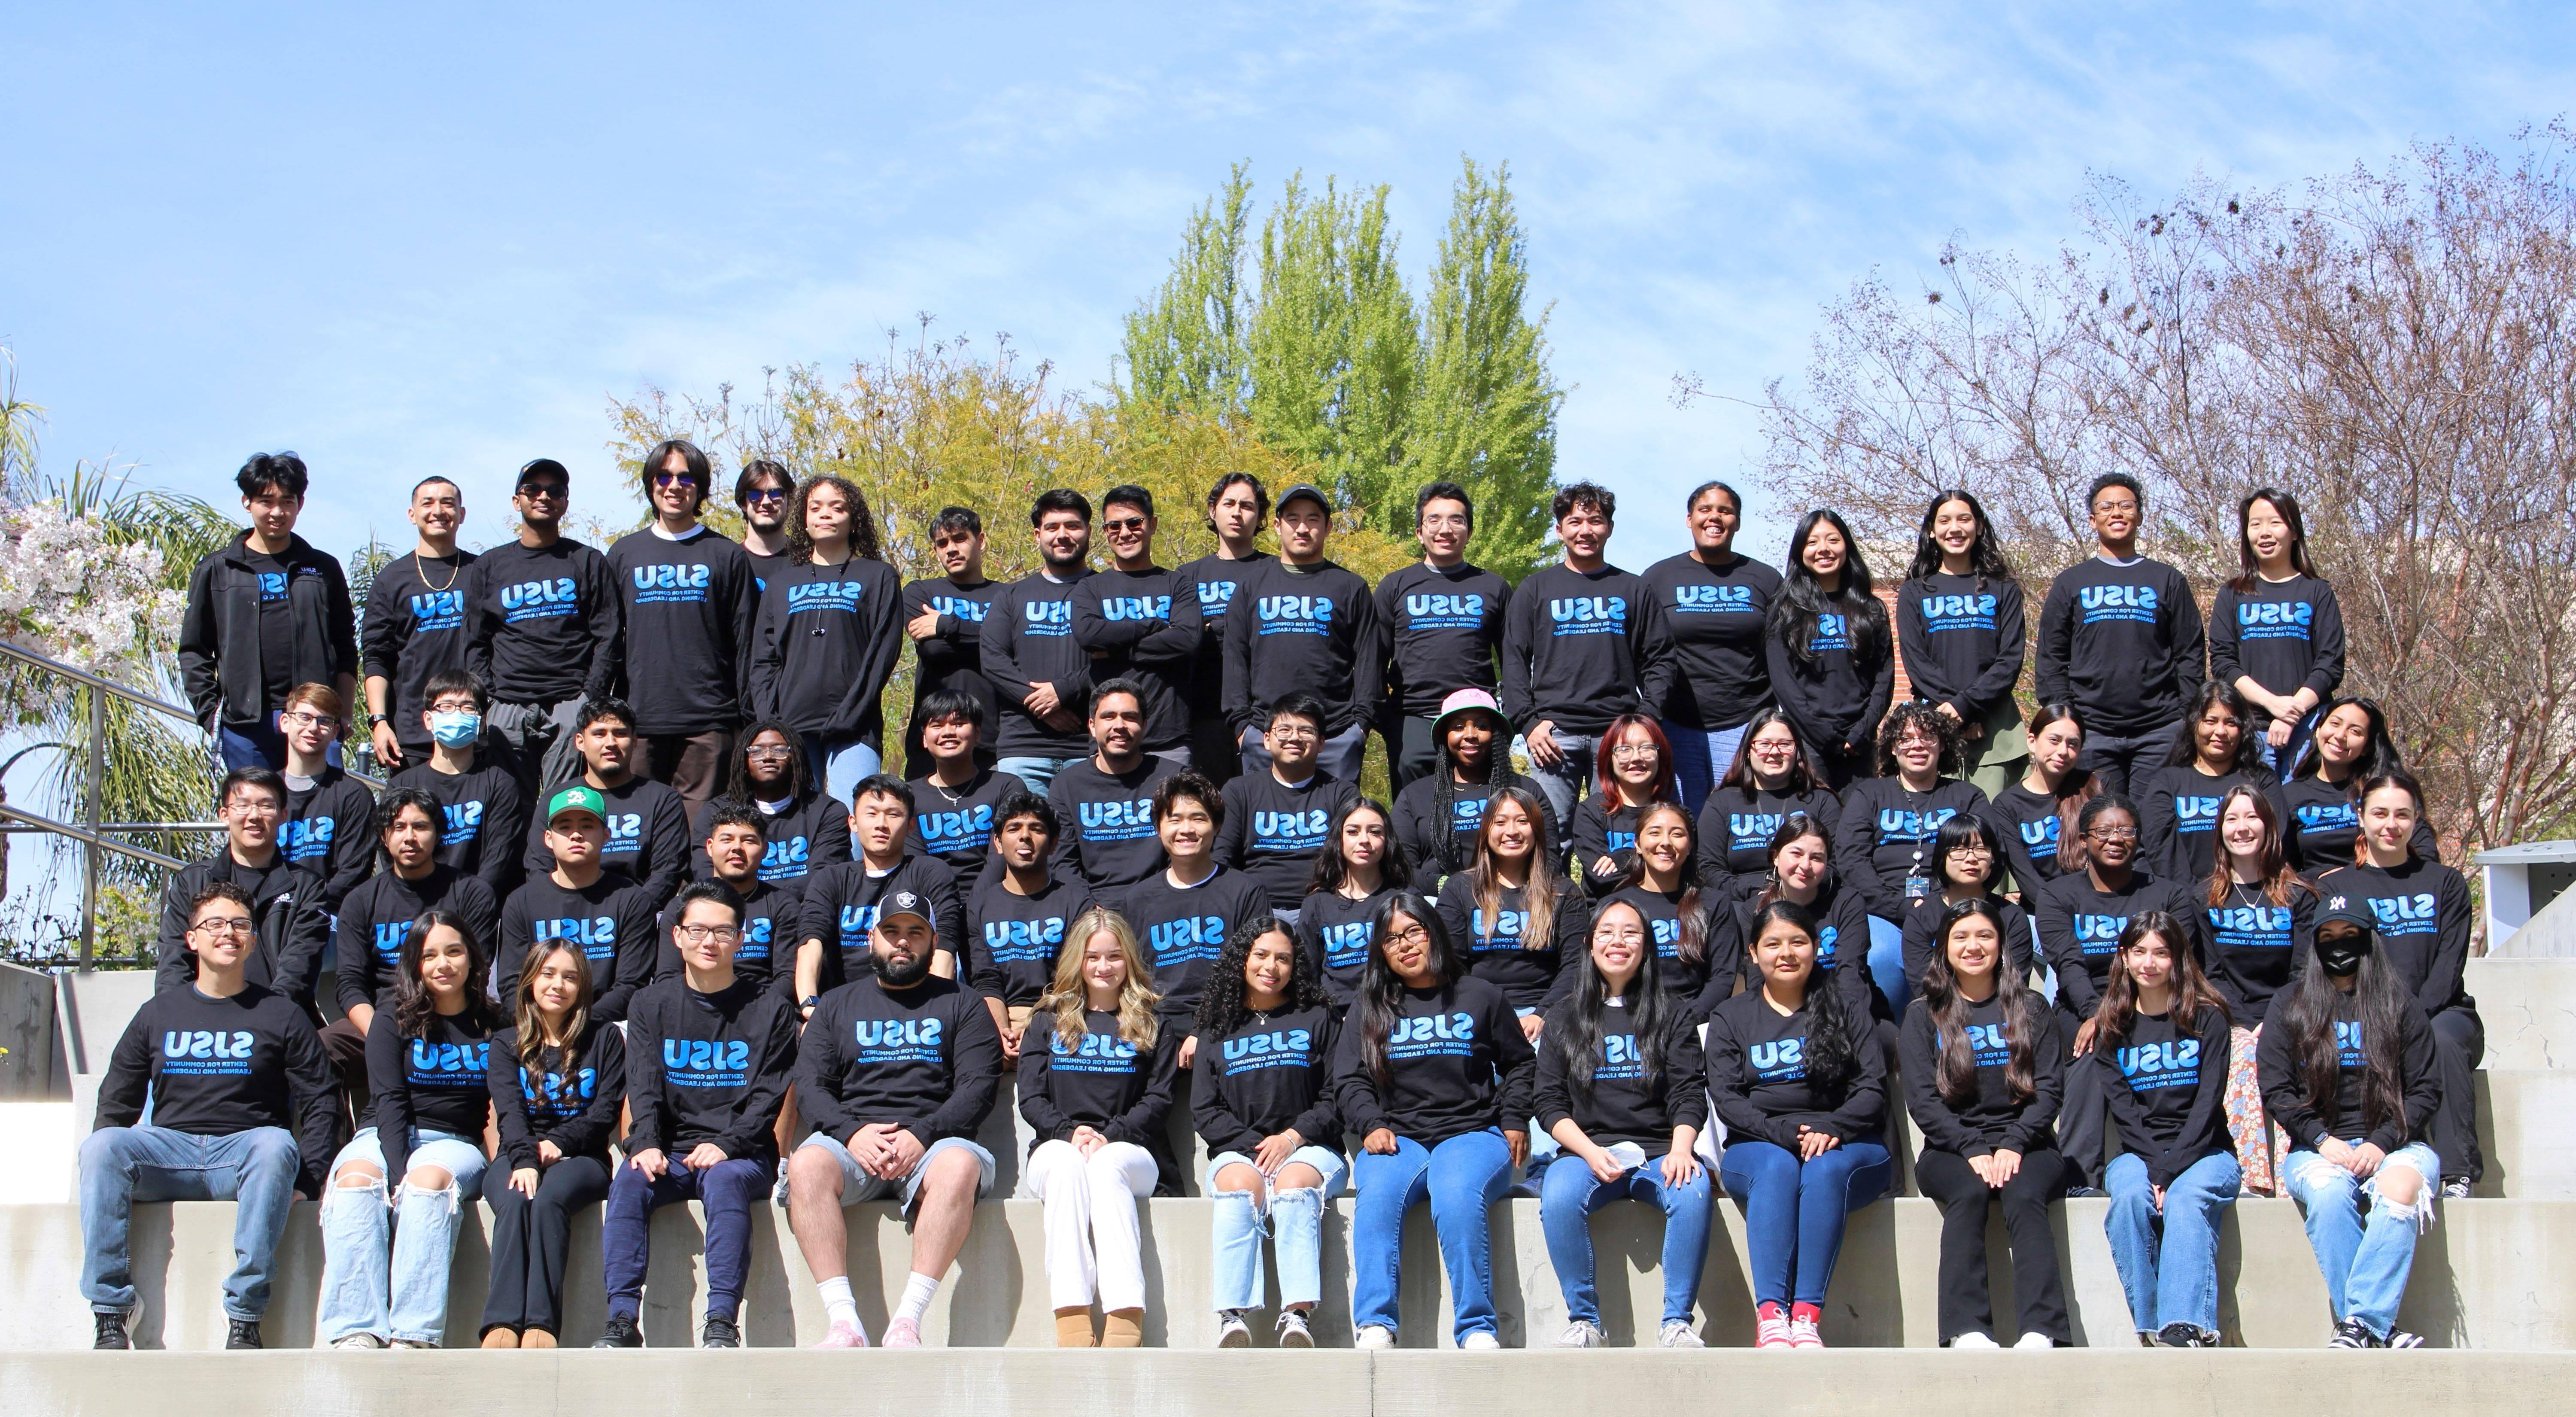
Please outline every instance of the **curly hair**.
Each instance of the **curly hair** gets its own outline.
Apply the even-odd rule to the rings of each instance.
[[[1957,727],[1928,700],[1915,699],[1896,703],[1881,722],[1877,736],[1877,770],[1880,776],[1897,776],[1898,770],[1895,748],[1906,728],[1918,725],[1934,737],[1937,746],[1935,773],[1942,777],[1960,777],[1963,764],[1962,751]]]
[[[1246,970],[1251,949],[1260,938],[1276,932],[1290,940],[1291,974],[1285,991],[1287,1008],[1303,1009],[1321,1006],[1326,999],[1314,963],[1298,944],[1294,930],[1274,915],[1263,913],[1249,918],[1226,939],[1206,981],[1192,1032],[1208,1047],[1239,1029],[1249,1012],[1244,1002],[1248,985]]]
[[[824,474],[813,478],[796,487],[790,505],[789,528],[789,555],[792,561],[811,560],[815,545],[806,524],[807,508],[815,489],[823,487],[837,488],[849,503],[851,516],[848,538],[853,554],[872,560],[882,560],[877,525],[868,501],[855,483],[840,475]]]

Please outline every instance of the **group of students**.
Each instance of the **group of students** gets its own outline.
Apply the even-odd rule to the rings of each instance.
[[[651,1209],[695,1198],[707,1211],[707,1345],[734,1346],[753,1203],[784,1204],[841,1348],[866,1343],[845,1267],[844,1204],[899,1196],[914,1227],[913,1273],[880,1342],[908,1347],[997,1170],[975,1136],[1012,1076],[1063,1344],[1142,1342],[1138,1199],[1180,1189],[1168,1120],[1183,1093],[1208,1159],[1224,1344],[1249,1343],[1268,1233],[1280,1272],[1279,1341],[1311,1344],[1322,1204],[1351,1185],[1355,1322],[1364,1347],[1392,1343],[1402,1216],[1431,1205],[1464,1348],[1496,1345],[1484,1211],[1516,1183],[1538,1197],[1576,1348],[1602,1342],[1585,1215],[1623,1197],[1666,1212],[1664,1345],[1688,1347],[1714,1179],[1745,1208],[1761,1346],[1813,1346],[1846,1215],[1893,1184],[1898,1093],[1923,1136],[1915,1177],[1943,1207],[1941,1338],[1993,1344],[1984,1266],[1987,1199],[2003,1199],[2026,1347],[2070,1341],[2045,1210],[2060,1194],[2109,1193],[2109,1230],[2140,1335],[2178,1347],[2216,1343],[2215,1216],[2241,1189],[2302,1200],[2344,1346],[2408,1346],[2392,1322],[2417,1226],[2477,1177],[2466,885],[2442,863],[2379,709],[2340,690],[2342,629],[2287,495],[2259,490],[2239,508],[2243,567],[2204,622],[2181,574],[2136,553],[2142,494],[2116,474],[2091,489],[2099,554],[2056,578],[2038,618],[2039,711],[2019,717],[2023,601],[1981,506],[1965,491],[1934,498],[1892,613],[1836,513],[1808,513],[1779,572],[1732,551],[1741,504],[1717,482],[1687,499],[1694,549],[1633,576],[1605,562],[1615,501],[1587,483],[1556,494],[1561,561],[1511,585],[1463,560],[1474,507],[1453,483],[1417,499],[1422,562],[1372,587],[1326,558],[1329,500],[1231,473],[1206,501],[1220,553],[1171,572],[1154,565],[1151,494],[1121,486],[1102,499],[1109,569],[1092,570],[1090,501],[1052,490],[1029,517],[1043,568],[1009,587],[983,580],[981,520],[951,507],[931,524],[946,576],[898,586],[858,488],[758,461],[737,480],[744,544],[698,523],[711,474],[697,449],[672,442],[644,460],[655,521],[600,555],[559,534],[570,479],[549,459],[521,470],[518,542],[477,558],[454,549],[462,499],[441,479],[414,489],[420,549],[376,576],[355,648],[339,568],[291,534],[306,474],[288,454],[242,470],[251,530],[200,568],[189,603],[187,680],[225,754],[224,847],[168,887],[155,996],[121,1042],[83,1158],[85,1285],[104,1348],[126,1345],[125,1215],[135,1199],[240,1198],[232,1342],[256,1347],[269,1259],[294,1193],[324,1200],[323,1342],[436,1346],[459,1207],[478,1192],[495,1214],[485,1347],[554,1343],[571,1215],[604,1200],[608,1346],[635,1346]],[[379,798],[332,761],[360,666],[378,760],[403,765]],[[919,661],[903,779],[883,772],[880,698],[908,637]],[[1361,795],[1357,763],[1368,732],[1382,734],[1399,788],[1391,805]],[[325,955],[342,1018],[320,1027]],[[1916,697],[1890,703],[1900,653]],[[1275,510],[1280,554],[1252,549]]]

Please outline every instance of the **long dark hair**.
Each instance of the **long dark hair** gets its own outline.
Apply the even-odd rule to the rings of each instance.
[[[1559,855],[1550,839],[1549,818],[1537,790],[1515,784],[1492,791],[1477,833],[1477,844],[1470,876],[1475,907],[1489,924],[1498,920],[1503,887],[1491,844],[1496,808],[1507,801],[1520,806],[1531,822],[1532,847],[1522,895],[1527,917],[1521,949],[1538,951],[1552,947],[1557,911],[1566,904],[1558,899],[1564,878]]]
[[[1392,813],[1385,804],[1366,797],[1354,797],[1334,813],[1329,822],[1324,847],[1317,853],[1305,894],[1336,893],[1347,880],[1348,865],[1340,849],[1344,828],[1353,815],[1364,810],[1377,814],[1385,828],[1386,840],[1379,867],[1381,888],[1411,880],[1410,864],[1395,831]]]
[[[2091,770],[2072,765],[2056,788],[2055,799],[2060,824],[2057,869],[2060,875],[2083,872],[2088,858],[2087,849],[2076,822],[2084,806],[2103,790],[2100,780]],[[2084,728],[2073,707],[2067,703],[2041,704],[2032,711],[2025,730],[2033,741],[2047,728],[2059,722],[2074,723],[2080,736]]]
[[[813,788],[809,776],[800,732],[782,719],[766,718],[749,723],[736,735],[724,796],[746,804],[775,799],[764,798],[749,777],[746,756],[753,741],[764,732],[776,732],[783,736],[791,750],[787,759],[786,785],[790,788],[790,800],[798,804],[806,803]]]
[[[1840,515],[1831,508],[1819,507],[1804,514],[1793,533],[1783,571],[1783,585],[1768,607],[1767,632],[1787,646],[1792,657],[1802,664],[1815,661],[1813,643],[1821,615],[1838,612],[1846,617],[1853,664],[1873,670],[1888,651],[1890,640],[1886,609],[1874,594],[1874,585],[1859,544]],[[1828,595],[1802,558],[1806,545],[1819,521],[1830,524],[1845,539],[1846,555],[1839,591]]]
[[[1457,766],[1443,731],[1437,734],[1434,799],[1436,831],[1432,835],[1432,860],[1427,863],[1442,878],[1464,869],[1454,824],[1454,805],[1457,798]],[[1483,782],[1489,812],[1493,797],[1506,788],[1528,785],[1512,766],[1508,720],[1503,720],[1489,746]],[[1481,843],[1481,830],[1476,835]]]
[[[2266,793],[2251,783],[2239,783],[2222,795],[2213,829],[2221,837],[2215,844],[2213,871],[2207,883],[2206,903],[2214,907],[2226,904],[2236,888],[2231,855],[2222,835],[2229,806],[2240,798],[2249,801],[2262,824],[2263,838],[2257,854],[2261,896],[2275,906],[2289,906],[2293,890],[2314,892],[2287,864],[2280,821]]]
[[[1326,1000],[1314,966],[1299,946],[1294,929],[1267,912],[1248,918],[1227,937],[1207,979],[1196,1016],[1195,1033],[1203,1047],[1214,1047],[1248,1018],[1246,968],[1250,950],[1262,936],[1276,932],[1290,941],[1291,971],[1285,994],[1287,1009],[1304,1009],[1321,1006]]]
[[[847,540],[853,555],[867,559],[881,560],[878,528],[869,503],[855,483],[840,475],[827,474],[811,478],[793,489],[789,507],[789,556],[792,561],[811,561],[815,545],[806,525],[806,507],[814,490],[819,487],[834,487],[849,501],[851,517]]]
[[[2223,1020],[2229,1016],[2227,1004],[2202,971],[2191,937],[2181,920],[2165,910],[2147,910],[2132,916],[2120,936],[2096,1013],[2097,1047],[2114,1046],[2128,1039],[2137,1014],[2138,984],[2126,965],[2126,951],[2152,933],[2164,940],[2174,964],[2169,988],[2173,997],[2171,1014],[2176,1027],[2186,1033],[2195,1033],[2202,1010],[2215,1010]]]
[[[1811,963],[1803,1004],[1810,1014],[1811,1024],[1804,1054],[1809,1081],[1831,1086],[1841,1083],[1854,1071],[1861,1042],[1842,991],[1828,975],[1821,974]],[[1761,905],[1753,915],[1745,941],[1748,963],[1753,960],[1755,949],[1767,925],[1774,920],[1789,924],[1807,935],[1812,944],[1819,941],[1820,927],[1817,915],[1805,907],[1782,899]],[[1767,980],[1767,972],[1754,965],[1757,981]]]
[[[526,959],[512,1006],[516,1022],[518,1059],[523,1067],[544,1067],[548,1052],[544,1022],[534,994],[541,967],[557,953],[567,954],[575,963],[576,996],[566,1019],[565,1040],[554,1056],[559,1065],[556,1071],[567,1071],[578,1065],[581,1041],[587,1036],[590,1009],[595,999],[595,980],[586,956],[571,944],[555,942]]]
[[[2264,1027],[2287,1031],[2306,1099],[2331,1131],[2340,1125],[2336,1095],[2341,1052],[2334,1031],[2337,989],[2317,959],[2312,941],[2299,946],[2300,956],[2290,983],[2274,999]],[[2362,1122],[2369,1131],[2403,1118],[2405,1085],[2400,1073],[2404,1017],[2410,994],[2373,934],[2355,978],[2354,1000],[2360,1017],[2365,1068],[2362,1092]]]
[[[2239,730],[2239,740],[2229,769],[2270,784],[2278,780],[2260,758],[2258,736],[2251,728],[2251,709],[2242,694],[2231,685],[2212,678],[2204,682],[2177,726],[2163,766],[2180,767],[2194,765],[2199,757],[2195,734],[2198,721],[2212,708],[2224,709],[2235,721]]]
[[[1555,1049],[1577,1094],[1590,1097],[1600,1054],[1603,1016],[1611,994],[1588,945],[1575,965],[1569,1006],[1551,1010],[1541,1044]],[[1615,905],[1631,911],[1647,931],[1636,976],[1631,980],[1624,1010],[1637,1041],[1645,1085],[1651,1090],[1663,1076],[1663,1047],[1668,1011],[1676,1006],[1667,1001],[1660,980],[1659,958],[1643,915],[1631,902],[1605,902],[1603,912]]]
[[[1950,488],[1937,493],[1927,505],[1920,522],[1917,545],[1905,579],[1919,582],[1940,571],[1944,558],[1942,549],[1931,535],[1940,509],[1951,501],[1963,502],[1972,514],[1976,529],[1968,554],[1976,580],[1976,588],[1982,592],[1989,581],[2014,582],[2016,576],[2002,551],[1991,521],[1979,498],[1963,488]]]
[[[1696,856],[1696,828],[1687,809],[1676,802],[1658,800],[1641,809],[1637,824],[1641,835],[1647,819],[1656,815],[1669,814],[1683,823],[1691,844],[1683,857],[1681,894],[1675,904],[1678,920],[1677,957],[1695,967],[1705,960],[1708,940],[1702,901],[1702,887],[1692,863]],[[1631,858],[1617,889],[1645,888],[1646,869],[1642,852],[1630,851]]]
[[[1386,952],[1395,939],[1390,922],[1399,914],[1419,923],[1429,936],[1432,971],[1441,986],[1451,983],[1468,973],[1467,963],[1445,930],[1433,905],[1417,892],[1407,888],[1388,892],[1371,920],[1374,945],[1365,958],[1357,991],[1356,1015],[1360,1029],[1362,1064],[1380,1087],[1391,1081],[1387,1049],[1406,985],[1386,961]]]
[[[2241,498],[2237,511],[2241,571],[2227,583],[2240,594],[2253,592],[2259,582],[2260,561],[2252,546],[2248,529],[2251,509],[2258,502],[2269,502],[2286,525],[2290,538],[2289,563],[2296,574],[2316,578],[2307,553],[2307,538],[2302,514],[2294,495],[2265,485]]]
[[[1964,921],[1982,915],[1996,931],[1995,996],[2003,1011],[2008,1052],[2005,1075],[2008,1093],[2015,1102],[2027,1102],[2036,1092],[2033,1057],[2042,1026],[2040,998],[2024,986],[2018,972],[2008,965],[2009,951],[1998,906],[1989,898],[1975,897],[1948,906],[1936,930],[1934,948],[1917,982],[1934,1028],[1938,1052],[1936,1078],[1939,1094],[1955,1108],[1970,1105],[1977,1097],[1976,1064],[1966,1033],[1971,1005],[1962,994],[1946,951],[1953,928]]]
[[[1786,727],[1797,744],[1790,768],[1787,796],[1809,796],[1823,789],[1822,781],[1816,776],[1808,757],[1807,746],[1795,723],[1782,708],[1770,706],[1756,712],[1740,732],[1734,756],[1716,790],[1737,790],[1750,806],[1761,788],[1749,759],[1749,747],[1756,734],[1774,724]]]
[[[2403,769],[2403,756],[2389,729],[2386,714],[2372,697],[2346,694],[2327,703],[2316,716],[2319,724],[2330,714],[2347,707],[2356,708],[2365,715],[2369,726],[2363,750],[2354,760],[2350,780],[2353,785],[2383,772]],[[2321,775],[2322,757],[2312,746],[2293,773],[2293,779]]]
[[[468,969],[463,985],[463,1017],[489,1031],[498,1026],[496,1012],[488,998],[486,982],[492,960],[489,948],[462,914],[434,905],[415,918],[398,951],[394,1023],[399,1039],[424,1040],[436,1015],[433,997],[421,979],[422,950],[430,930],[442,926],[455,930],[468,950]]]
[[[1894,704],[1881,722],[1877,736],[1878,775],[1891,778],[1900,776],[1895,750],[1904,730],[1911,726],[1920,726],[1934,737],[1936,743],[1935,776],[1941,778],[1959,777],[1963,761],[1958,727],[1929,700],[1911,699]]]

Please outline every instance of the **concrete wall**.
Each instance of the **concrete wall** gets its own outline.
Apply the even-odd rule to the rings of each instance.
[[[0,962],[0,1099],[15,1101],[42,1099],[67,1088],[67,1078],[61,1079],[55,1024],[56,1001],[52,974]]]
[[[2474,998],[2488,1037],[2483,1066],[2496,1069],[2576,1069],[2576,966],[2564,960],[2489,957],[2468,962],[2464,985]]]
[[[2562,1302],[2576,1257],[2576,1202],[2448,1202],[2421,1242],[2401,1322],[2438,1346],[2530,1351],[2576,1349],[2576,1307]],[[1939,1213],[1931,1202],[1901,1198],[1856,1212],[1826,1309],[1825,1336],[1838,1347],[1934,1347]],[[1039,1205],[1012,1200],[982,1206],[966,1251],[923,1326],[934,1345],[1030,1347],[1053,1344]],[[2330,1333],[2323,1286],[2293,1204],[2250,1199],[2237,1205],[2220,1247],[2221,1321],[2232,1342],[2258,1348],[2317,1348]],[[230,1205],[200,1203],[138,1207],[131,1239],[141,1304],[134,1333],[145,1346],[203,1350],[221,1346],[220,1284],[232,1263]],[[0,1333],[0,1348],[54,1350],[86,1347],[91,1324],[76,1294],[82,1235],[75,1206],[0,1206],[0,1283],[17,1320]],[[1212,1201],[1155,1200],[1144,1207],[1149,1345],[1179,1349],[1213,1346],[1208,1234]],[[1650,1338],[1661,1308],[1660,1223],[1637,1204],[1621,1204],[1594,1218],[1604,1321],[1616,1345]],[[823,1335],[824,1314],[780,1211],[760,1206],[743,1318],[746,1343],[764,1348],[811,1344]],[[1564,1311],[1532,1201],[1510,1201],[1492,1212],[1498,1308],[1508,1346],[1546,1346],[1563,1326]],[[2132,1346],[2133,1330],[2102,1231],[2103,1200],[2072,1200],[2062,1207],[2057,1248],[2080,1343],[2105,1349]],[[648,1341],[657,1348],[688,1345],[701,1309],[700,1227],[693,1208],[671,1207],[657,1217],[644,1316]],[[1749,1346],[1753,1326],[1741,1217],[1730,1202],[1713,1237],[1696,1310],[1711,1345]],[[885,1204],[852,1208],[849,1253],[864,1318],[876,1332],[901,1292],[910,1252],[906,1231]],[[300,1205],[281,1251],[266,1341],[283,1348],[310,1344],[322,1256],[314,1206]],[[1401,1342],[1410,1347],[1447,1345],[1445,1283],[1426,1213],[1417,1208],[1405,1239]],[[597,1210],[578,1222],[569,1263],[567,1341],[587,1344],[604,1319]],[[448,1340],[472,1343],[489,1278],[484,1211],[472,1207],[453,1272]],[[1327,1219],[1324,1308],[1315,1327],[1326,1347],[1350,1344],[1347,1200]],[[1999,1222],[1991,1229],[1999,1338],[2011,1339],[2010,1281]]]

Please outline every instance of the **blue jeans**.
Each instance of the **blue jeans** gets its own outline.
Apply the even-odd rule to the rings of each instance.
[[[272,1258],[289,1216],[301,1162],[294,1136],[282,1128],[263,1127],[221,1136],[202,1136],[147,1125],[99,1128],[83,1140],[79,1154],[79,1194],[84,1236],[81,1295],[96,1312],[123,1314],[138,1302],[130,1271],[130,1215],[133,1204],[191,1200],[234,1201],[236,1266],[225,1282],[224,1309],[229,1318],[258,1321],[269,1304]]]
[[[1690,727],[1665,719],[1660,725],[1672,749],[1677,784],[1685,804],[1695,819],[1707,797],[1733,763],[1747,724],[1740,723],[1730,728],[1712,730]]]
[[[857,739],[842,740],[809,733],[802,736],[811,774],[835,800],[846,805],[851,804],[858,783],[880,771],[882,764],[878,750]]]
[[[708,1280],[707,1317],[731,1319],[737,1315],[749,1264],[752,1205],[771,1191],[777,1163],[771,1158],[731,1158],[701,1173],[674,1157],[663,1175],[651,1179],[631,1164],[621,1164],[612,1179],[603,1217],[604,1276],[610,1316],[638,1317],[649,1256],[650,1215],[663,1205],[694,1199],[701,1201],[704,1213],[704,1259]]]
[[[1875,1141],[1848,1141],[1803,1164],[1797,1153],[1764,1140],[1733,1140],[1721,1155],[1720,1180],[1744,1209],[1750,1278],[1756,1303],[1823,1303],[1844,1238],[1846,1216],[1882,1196],[1894,1170],[1888,1151]]]
[[[2312,1150],[2294,1149],[2288,1157],[2287,1188],[2304,1212],[2307,1233],[2329,1292],[2330,1306],[2337,1320],[2356,1318],[2382,1339],[2390,1332],[2405,1290],[2420,1228],[2432,1222],[2434,1197],[2440,1186],[2441,1164],[2433,1149],[2415,1142],[2388,1156],[2377,1174],[2365,1183]],[[2420,1180],[2415,1201],[2406,1207],[2391,1204],[2379,1183],[2393,1167],[2411,1168]],[[2365,1194],[2369,1205],[2366,1224],[2360,1210]]]
[[[998,760],[997,771],[1019,776],[1031,792],[1041,797],[1046,796],[1053,777],[1066,766],[1082,760],[1082,756],[1060,757],[1034,756],[1004,756]]]
[[[2314,729],[2325,711],[2321,703],[2305,715],[2293,726],[2286,744],[2276,751],[2270,744],[2267,722],[2263,731],[2256,733],[2255,740],[2259,759],[2286,783],[2308,749]]]
[[[262,727],[240,728],[219,724],[216,735],[218,755],[226,771],[247,767],[261,767],[281,772],[286,762],[286,747],[282,730],[276,725],[276,711],[270,711]],[[325,759],[332,767],[345,767],[341,744],[335,741],[326,746]]]
[[[2104,1186],[2110,1198],[2105,1217],[2106,1233],[2137,1332],[2152,1335],[2170,1323],[2183,1322],[2214,1333],[2218,1326],[2217,1254],[2220,1218],[2238,1196],[2242,1170],[2232,1154],[2213,1152],[2190,1165],[2168,1188],[2161,1214],[2154,1203],[2147,1165],[2137,1154],[2122,1154],[2105,1167]]]
[[[1903,956],[1903,932],[1901,926],[1871,914],[1867,919],[1870,937],[1866,966],[1872,982],[1889,1006],[1892,1018],[1903,1019],[1910,998],[1912,982],[1906,975]]]
[[[404,1178],[382,1178],[361,1186],[340,1185],[336,1173],[349,1162],[382,1165],[383,1153],[376,1127],[365,1127],[337,1155],[320,1213],[325,1255],[316,1319],[318,1340],[326,1346],[358,1334],[435,1345],[442,1342],[461,1198],[477,1191],[488,1162],[478,1142],[438,1130],[414,1129],[408,1166],[435,1167],[452,1173],[448,1186],[431,1192],[412,1187]],[[392,1207],[387,1202],[389,1184],[398,1185]]]
[[[1216,1177],[1230,1165],[1253,1166],[1252,1157],[1231,1150],[1209,1158],[1202,1193],[1216,1201],[1211,1213],[1216,1311],[1261,1308],[1265,1287],[1260,1239],[1267,1228],[1277,1249],[1281,1307],[1287,1309],[1315,1306],[1322,1299],[1320,1220],[1324,1205],[1340,1189],[1349,1168],[1341,1155],[1332,1148],[1309,1144],[1291,1153],[1287,1163],[1309,1165],[1321,1178],[1321,1185],[1263,1192],[1219,1189]]]
[[[1621,1198],[1659,1205],[1667,1217],[1662,1254],[1665,1323],[1690,1322],[1705,1259],[1712,1206],[1711,1181],[1704,1167],[1686,1184],[1676,1187],[1665,1184],[1660,1158],[1653,1158],[1613,1182],[1601,1182],[1581,1156],[1561,1155],[1544,1173],[1541,1199],[1543,1232],[1570,1319],[1598,1323],[1599,1311],[1595,1284],[1596,1266],[1588,1216]]]
[[[1574,807],[1594,781],[1594,759],[1599,740],[1597,735],[1581,735],[1561,728],[1554,731],[1553,739],[1562,756],[1554,766],[1541,767],[1533,757],[1529,781],[1544,797],[1554,814],[1557,830],[1564,830]]]
[[[1403,1219],[1413,1205],[1429,1200],[1453,1301],[1453,1341],[1477,1331],[1497,1331],[1492,1294],[1489,1208],[1505,1191],[1511,1166],[1510,1149],[1498,1127],[1449,1138],[1432,1148],[1399,1136],[1394,1154],[1359,1153],[1353,1168],[1356,1199],[1353,1222],[1354,1326],[1397,1329]]]

